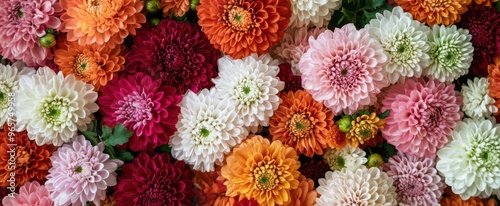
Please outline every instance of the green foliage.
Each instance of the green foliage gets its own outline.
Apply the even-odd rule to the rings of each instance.
[[[335,11],[333,15],[329,24],[329,27],[332,31],[335,27],[339,28],[349,23],[353,23],[358,29],[362,28],[372,19],[376,17],[376,13],[380,13],[386,10],[392,10],[392,5],[388,4],[386,0],[343,0],[342,7],[339,11]]]
[[[100,128],[100,136],[99,133],[99,128],[97,128],[97,121],[93,121],[93,128],[90,130],[80,132],[94,146],[103,141],[105,147],[104,152],[110,156],[110,158],[115,158],[120,159],[125,162],[131,161],[134,157],[130,152],[116,148],[116,145],[122,145],[128,142],[129,138],[133,135],[133,132],[129,131],[125,128],[124,128],[123,124],[117,124],[113,129],[105,125]]]

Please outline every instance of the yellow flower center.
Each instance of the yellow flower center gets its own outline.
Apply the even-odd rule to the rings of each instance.
[[[30,163],[30,159],[31,155],[27,152],[25,147],[23,146],[18,146],[16,156],[16,164],[21,167],[26,165]]]
[[[87,69],[91,66],[90,64],[92,60],[92,58],[87,56],[83,54],[78,54],[75,59],[73,65],[74,74],[81,79],[87,78]]]
[[[114,11],[114,5],[108,0],[87,0],[86,3],[86,9],[89,13],[95,15],[100,17],[98,18],[106,18],[111,17],[116,14],[116,11]]]
[[[253,173],[253,177],[255,182],[255,186],[260,190],[263,190],[268,191],[273,189],[278,185],[280,181],[280,177],[282,174],[282,172],[278,170],[275,164],[274,165],[274,160],[273,160],[266,163],[260,162],[257,167],[254,168]]]
[[[293,114],[293,115],[286,123],[287,129],[293,134],[294,138],[300,139],[305,137],[309,134],[312,129],[313,125],[306,114],[296,113],[298,114]]]
[[[239,6],[233,5],[226,9],[226,15],[223,17],[226,22],[229,26],[235,30],[240,31],[246,31],[253,27],[254,25],[252,14],[250,12]]]

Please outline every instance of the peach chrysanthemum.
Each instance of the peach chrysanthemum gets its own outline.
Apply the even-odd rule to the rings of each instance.
[[[316,203],[316,199],[318,195],[314,187],[314,181],[311,179],[307,178],[303,175],[300,175],[299,179],[299,185],[297,189],[290,190],[290,194],[292,201],[287,205],[292,206],[312,206]]]
[[[488,65],[488,73],[489,91],[490,91],[489,95],[496,100],[495,104],[499,109],[497,113],[497,114],[500,113],[500,57],[496,57],[493,63]]]
[[[160,4],[160,8],[164,9],[163,10],[163,15],[166,17],[171,15],[172,14],[173,14],[178,17],[180,17],[184,15],[189,9],[189,5],[190,1],[188,0],[161,0]]]
[[[284,145],[279,141],[274,141],[271,143],[266,139],[258,135],[250,137],[241,144],[234,148],[232,152],[226,158],[226,164],[222,167],[221,172],[222,176],[228,180],[224,183],[227,187],[226,195],[231,196],[235,196],[240,195],[240,199],[244,197],[255,199],[259,204],[268,206],[281,205],[289,203],[293,197],[290,194],[290,190],[295,189],[300,185],[298,180],[300,173],[298,170],[300,166],[300,162],[298,160],[298,156],[293,148]]]
[[[198,23],[202,28],[202,30],[206,35],[215,48],[229,55],[234,59],[244,58],[253,53],[261,55],[266,53],[283,38],[284,32],[290,21],[291,13],[292,15],[290,0],[200,0],[200,4],[196,8],[199,19]]]
[[[381,119],[377,116],[375,112],[373,112],[368,115],[364,114],[356,117],[357,118],[351,121],[352,128],[350,130],[346,135],[347,140],[351,146],[356,147],[375,137],[379,130],[383,129],[386,122],[385,119]]]
[[[76,78],[84,82],[91,84],[95,87],[94,90],[98,91],[117,75],[117,72],[124,70],[125,59],[122,54],[126,46],[120,45],[112,49],[105,45],[100,48],[94,44],[82,46],[75,42],[69,42],[65,39],[62,39],[58,44],[58,48],[55,52],[55,59],[54,61],[65,76],[70,74],[74,74]]]
[[[459,16],[464,13],[468,10],[467,6],[471,3],[472,0],[394,0],[395,4],[396,3],[404,9],[404,11],[408,12],[412,14],[413,18],[421,22],[426,23],[430,26],[432,26],[435,24],[442,24],[447,26],[455,23],[460,21],[461,17]]]
[[[23,185],[29,181],[35,181],[44,182],[47,175],[50,167],[51,169],[51,162],[50,157],[57,148],[50,144],[40,146],[35,143],[35,141],[30,140],[26,132],[14,132],[14,136],[11,138],[10,132],[12,128],[9,128],[7,123],[0,130],[0,166],[0,173],[1,187],[6,187],[10,185],[9,181],[11,172],[15,172],[15,181],[16,187]],[[15,148],[15,159],[14,166],[9,159],[13,148]],[[12,146],[9,144],[17,144],[17,147]]]
[[[123,43],[124,39],[130,34],[135,35],[137,29],[141,27],[141,24],[146,22],[146,17],[141,12],[144,2],[139,0],[61,0],[61,5],[65,11],[61,16],[62,23],[61,28],[61,32],[67,32],[67,39],[70,41],[77,41],[79,45],[87,45],[94,44],[101,46],[105,44],[112,48]]]
[[[295,92],[282,93],[281,96],[282,102],[271,118],[269,131],[273,136],[273,140],[279,140],[285,144],[292,147],[300,154],[311,157],[315,154],[322,155],[327,145],[326,139],[330,133],[330,128],[334,123],[333,118],[334,116],[332,112],[322,104],[314,100],[310,94],[303,90],[299,90]]]

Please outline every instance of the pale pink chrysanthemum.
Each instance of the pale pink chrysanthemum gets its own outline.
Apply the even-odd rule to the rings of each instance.
[[[417,80],[409,79],[402,83],[393,85],[387,92],[387,96],[382,101],[381,111],[390,110],[390,114],[386,119],[386,123],[384,127],[381,131],[385,139],[391,144],[395,145],[397,150],[420,157],[434,158],[436,155],[436,150],[443,147],[448,141],[448,137],[452,132],[452,130],[462,118],[464,114],[459,110],[462,103],[462,96],[456,96],[453,84],[447,85],[437,80],[433,80],[426,82],[422,79]]]
[[[309,29],[306,27],[302,27],[297,29],[293,28],[288,29],[285,33],[283,38],[278,46],[274,50],[275,54],[282,58],[286,61],[290,63],[292,67],[292,71],[294,75],[300,75],[300,71],[296,67],[300,60],[302,56],[309,48],[309,37],[317,38],[326,28],[315,28]]]
[[[7,196],[3,198],[2,202],[3,206],[34,206],[32,205],[41,206],[50,206],[54,205],[53,201],[50,199],[49,192],[44,185],[40,185],[36,180],[32,182],[26,182],[23,186],[19,188],[19,192],[13,195],[13,197]]]
[[[110,155],[103,153],[104,145],[102,142],[93,147],[82,135],[76,137],[74,142],[62,146],[51,156],[52,166],[47,177],[47,181],[45,184],[50,193],[50,196],[56,205],[64,206],[69,205],[78,206],[85,205],[87,201],[93,202],[97,205],[106,198],[106,189],[110,186],[115,186],[117,183],[116,178],[117,174],[115,171],[123,162],[117,159],[109,159]]]
[[[364,107],[373,104],[376,100],[376,96],[382,88],[388,85],[388,79],[382,72],[382,68],[388,61],[388,57],[384,52],[382,46],[377,42],[371,38],[365,29],[357,30],[353,24],[348,24],[340,28],[335,28],[334,31],[326,30],[319,35],[316,40],[310,36],[309,41],[310,47],[302,57],[298,66],[302,75],[302,86],[312,95],[315,100],[323,103],[336,114],[343,113],[351,114]]]
[[[439,175],[435,167],[436,162],[430,158],[418,157],[406,154],[402,152],[399,152],[388,160],[389,161],[382,166],[383,170],[394,180],[393,184],[396,189],[398,202],[407,205],[416,205],[431,206],[439,204],[439,202],[446,186]]]
[[[50,49],[40,46],[39,37],[45,36],[47,28],[58,30],[61,23],[60,19],[56,17],[62,8],[57,0],[2,0],[0,3],[0,54],[6,58],[12,60],[21,60],[29,66],[44,65],[45,59],[52,59],[53,55]]]

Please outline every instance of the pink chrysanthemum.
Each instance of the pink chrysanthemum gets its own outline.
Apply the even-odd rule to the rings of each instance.
[[[297,76],[293,74],[292,70],[291,65],[290,63],[283,63],[279,65],[279,71],[278,76],[281,81],[285,82],[285,86],[282,92],[295,91],[303,89],[301,83],[301,76]]]
[[[326,29],[324,28],[317,28],[309,29],[309,31],[307,27],[302,27],[298,29],[289,28],[285,33],[283,38],[280,43],[275,49],[275,53],[286,61],[291,63],[292,68],[292,72],[296,75],[300,75],[300,71],[296,67],[300,60],[302,55],[309,49],[309,38],[311,37],[315,39]]]
[[[130,205],[141,206],[188,205],[191,205],[191,201],[194,197],[192,177],[193,176],[188,167],[183,161],[175,161],[167,154],[156,154],[152,156],[142,152],[132,163],[124,165],[122,174],[119,178],[119,184],[115,187],[116,191],[113,196],[116,200],[118,206],[126,206]]]
[[[59,29],[61,22],[56,16],[62,9],[57,0],[2,0],[0,3],[0,54],[6,58],[12,60],[23,60],[28,66],[43,65],[46,59],[52,59],[53,55],[50,49],[40,46],[39,38],[46,34],[45,30],[49,28],[57,30]]]
[[[41,185],[36,181],[32,182],[27,182],[19,189],[19,193],[15,193],[13,197],[6,196],[2,201],[3,206],[50,206],[54,205],[53,201],[50,199],[50,195],[48,189],[43,185]]]
[[[216,50],[203,33],[201,32],[199,27],[193,24],[166,19],[154,28],[143,28],[134,39],[134,44],[129,53],[125,56],[127,60],[126,65],[126,70],[132,73],[141,72],[145,72],[156,79],[160,79],[167,85],[174,86],[177,90],[178,94],[183,94],[189,89],[196,93],[199,90],[213,86],[211,79],[217,76],[217,61],[220,56],[220,52]]]
[[[462,103],[462,96],[456,96],[453,84],[447,85],[435,79],[427,82],[421,79],[417,80],[409,79],[403,83],[394,85],[390,87],[382,103],[381,111],[390,110],[390,114],[386,119],[385,127],[381,130],[384,137],[389,143],[395,145],[397,150],[420,157],[434,158],[436,155],[436,150],[443,147],[448,141],[447,136],[451,134],[452,130],[462,118],[464,114],[459,110]]]
[[[373,104],[376,100],[376,96],[382,88],[388,85],[388,79],[382,72],[382,67],[388,62],[388,58],[384,52],[382,46],[377,42],[371,38],[365,29],[357,30],[353,24],[347,24],[341,28],[337,28],[333,31],[327,30],[320,34],[317,39],[309,38],[310,49],[302,56],[298,66],[302,74],[302,86],[312,95],[315,100],[323,103],[336,114],[340,114],[342,112],[350,114],[355,112],[365,106]]]
[[[78,206],[85,205],[87,201],[93,202],[99,206],[100,201],[106,199],[106,190],[108,186],[114,186],[117,184],[116,177],[117,173],[115,171],[123,162],[117,159],[110,159],[109,155],[104,153],[104,143],[100,143],[93,147],[90,142],[80,135],[75,138],[74,142],[62,146],[51,156],[52,166],[47,177],[47,181],[45,184],[55,205],[69,205]]]
[[[398,202],[408,205],[415,205],[432,206],[438,204],[446,186],[442,181],[441,177],[438,175],[438,171],[435,168],[435,161],[430,158],[421,158],[400,152],[398,152],[396,156],[391,157],[387,163],[383,164],[383,169],[394,181],[393,185],[396,187],[397,197]]]
[[[101,111],[104,115],[103,120],[104,124],[113,127],[117,124],[122,123],[127,130],[134,131],[133,135],[129,140],[128,144],[131,150],[136,151],[144,151],[153,149],[158,146],[169,143],[169,138],[176,130],[175,125],[178,120],[177,118],[180,112],[180,108],[176,105],[181,101],[182,97],[176,94],[176,90],[174,87],[161,85],[161,80],[154,80],[149,76],[143,73],[137,73],[134,75],[125,75],[114,79],[105,86],[102,90],[102,94],[98,100],[99,105],[101,105]]]

